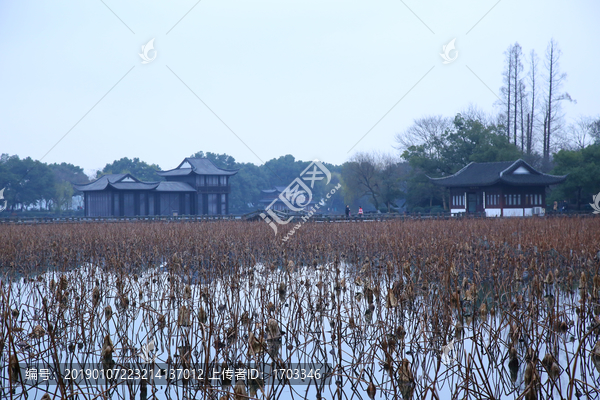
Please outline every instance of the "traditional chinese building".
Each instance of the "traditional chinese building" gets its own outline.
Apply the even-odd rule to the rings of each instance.
[[[541,215],[545,214],[546,194],[546,188],[551,185],[558,184],[565,180],[567,176],[556,176],[542,173],[536,170],[524,161],[520,159],[516,161],[483,163],[470,163],[461,170],[450,176],[439,178],[430,178],[432,183],[446,187],[450,190],[450,209],[452,214],[465,213],[485,212],[486,216],[522,216]]]
[[[228,170],[219,168],[206,158],[186,158],[177,168],[166,171],[158,171],[157,174],[165,178],[165,181],[153,182],[142,182],[130,174],[117,174],[105,175],[88,184],[73,186],[84,193],[84,202],[85,216],[93,217],[100,216],[142,216],[165,215],[207,215],[228,214],[229,212],[230,177],[236,174],[238,170]]]

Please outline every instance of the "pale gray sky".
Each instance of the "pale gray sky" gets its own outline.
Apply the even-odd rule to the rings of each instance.
[[[386,0],[366,1],[310,0],[264,1],[215,0],[157,1],[34,1],[0,0],[0,152],[41,159],[46,162],[69,162],[84,167],[88,172],[121,157],[136,157],[167,169],[175,167],[183,158],[199,150],[230,154],[240,161],[257,163],[289,153],[302,160],[318,159],[341,164],[356,150],[391,151],[395,134],[407,128],[415,118],[430,114],[453,115],[471,103],[491,112],[502,81],[504,50],[517,40],[526,54],[534,48],[542,60],[549,40],[554,37],[562,50],[561,69],[569,75],[564,87],[578,103],[565,105],[566,119],[599,114],[600,82],[598,75],[600,56],[592,39],[600,38],[600,1],[516,0],[445,1]],[[442,46],[456,37],[457,61],[442,65]],[[139,55],[142,46],[155,37],[156,60],[144,65]],[[401,100],[349,154],[349,150],[401,99]]]

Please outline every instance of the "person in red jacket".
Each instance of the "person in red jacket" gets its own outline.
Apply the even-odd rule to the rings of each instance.
[[[360,217],[364,216],[363,215],[363,211],[362,206],[359,206],[358,215]]]

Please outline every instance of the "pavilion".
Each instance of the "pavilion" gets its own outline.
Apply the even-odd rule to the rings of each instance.
[[[228,170],[216,167],[208,158],[185,158],[179,166],[174,169],[166,171],[157,171],[158,175],[164,177],[166,181],[148,182],[141,181],[130,174],[115,174],[105,175],[90,183],[82,185],[73,184],[74,188],[84,193],[84,201],[85,217],[108,216],[198,215],[206,215],[229,214],[229,208],[228,204],[230,191],[229,178],[236,174],[239,170]]]
[[[437,185],[447,187],[450,191],[450,209],[452,214],[485,212],[486,216],[524,216],[541,215],[545,214],[546,190],[548,186],[558,184],[565,180],[567,176],[558,176],[541,173],[524,161],[520,159],[516,161],[481,163],[472,162],[454,174],[446,177],[436,178],[429,178],[431,182]]]

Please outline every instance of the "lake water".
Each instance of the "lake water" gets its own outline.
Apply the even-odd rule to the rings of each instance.
[[[436,284],[420,285],[414,270],[411,284],[405,276],[386,277],[345,265],[303,266],[258,266],[245,274],[203,277],[170,273],[164,265],[138,275],[114,275],[90,265],[65,273],[51,272],[3,283],[0,397],[39,399],[47,392],[52,399],[68,396],[86,400],[101,395],[112,398],[161,399],[220,398],[237,390],[253,398],[284,399],[367,399],[369,385],[375,388],[375,398],[512,399],[523,398],[530,372],[534,375],[532,387],[538,398],[600,398],[600,362],[596,365],[591,353],[600,335],[595,326],[593,301],[583,306],[576,288],[545,287],[546,297],[536,299],[527,285],[514,285],[514,292],[494,295],[481,288],[473,299],[463,299],[456,305],[439,293]],[[541,362],[548,353],[558,374],[553,379]],[[16,355],[20,370],[11,372],[11,355]],[[101,377],[109,370],[120,371],[110,379]],[[403,373],[403,359],[412,376]],[[276,369],[289,380],[273,376]],[[482,303],[486,303],[488,313],[479,311]],[[513,358],[518,361],[516,368],[508,366]],[[444,353],[452,339],[454,347]],[[104,345],[107,334],[112,346]],[[141,373],[149,372],[143,384]],[[515,357],[508,357],[512,345]]]

